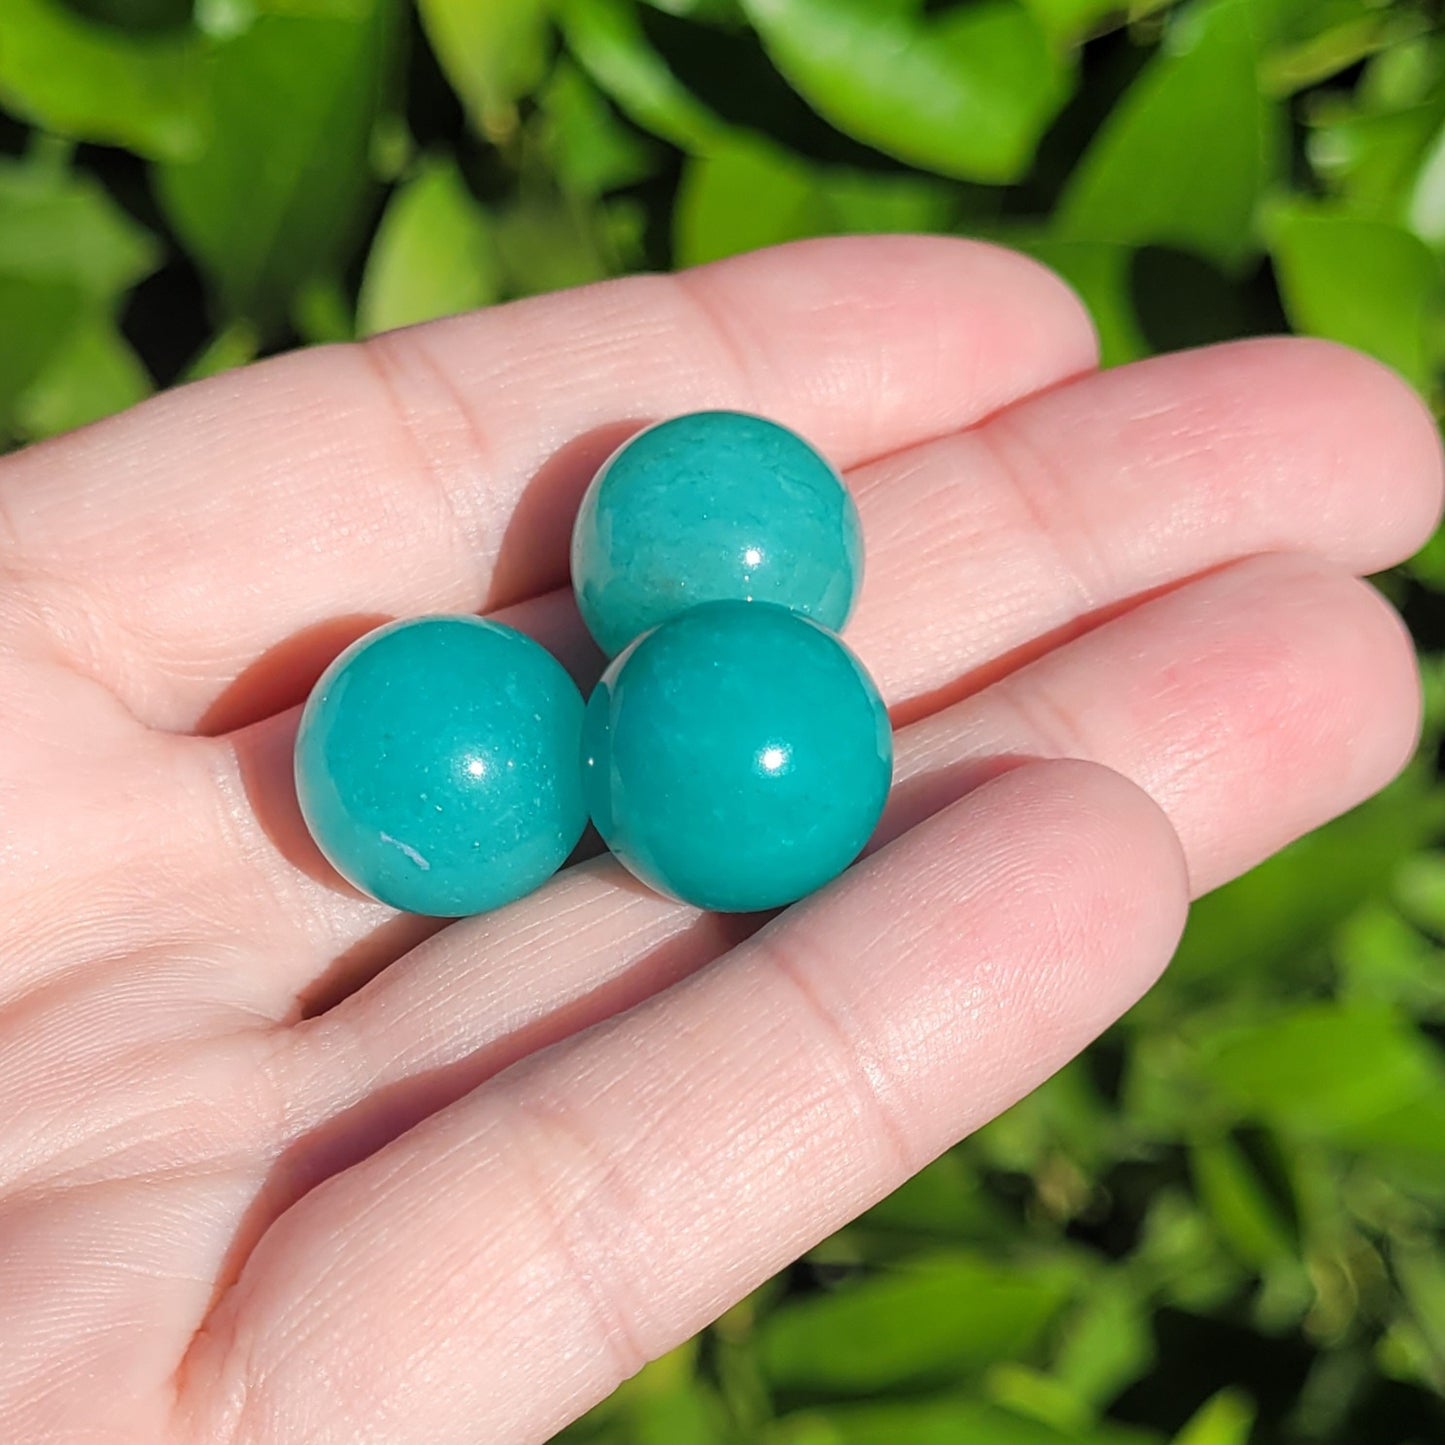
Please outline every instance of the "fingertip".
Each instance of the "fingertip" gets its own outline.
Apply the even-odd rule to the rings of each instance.
[[[1071,896],[1083,917],[1113,935],[1116,944],[1127,942],[1143,958],[1168,959],[1182,930],[1189,903],[1189,871],[1183,845],[1172,822],[1155,798],[1124,775],[1097,762],[1065,758],[1034,761],[1013,770],[985,787],[1007,787],[1012,791],[1011,805],[1035,825],[1020,828],[1020,836],[1031,836],[1030,849],[1042,874],[1058,878],[1058,896]]]
[[[1360,565],[1374,571],[1396,564],[1417,551],[1438,527],[1445,498],[1445,463],[1438,424],[1422,397],[1399,373],[1377,359],[1343,344],[1315,338],[1273,337],[1235,343],[1221,350],[1240,365],[1240,383],[1258,388],[1254,395],[1292,420],[1301,436],[1312,434],[1310,448],[1335,475],[1332,492],[1321,486],[1314,499],[1325,506],[1357,511],[1360,523],[1351,544]]]
[[[895,234],[825,237],[797,241],[709,263],[680,274],[685,288],[701,288],[715,317],[747,323],[735,300],[776,294],[777,306],[798,317],[797,342],[822,357],[850,357],[846,374],[835,364],[815,368],[815,384],[847,403],[870,435],[894,434],[902,424],[920,441],[970,426],[999,409],[1097,366],[1098,346],[1094,324],[1082,301],[1056,273],[1024,254],[987,242],[948,236]],[[879,343],[870,357],[860,355],[856,337],[876,333]],[[844,334],[855,339],[851,347],[829,341]],[[766,368],[780,362],[752,354]]]

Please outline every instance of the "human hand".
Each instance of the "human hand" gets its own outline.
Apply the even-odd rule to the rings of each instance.
[[[901,238],[810,242],[668,278],[632,279],[269,363],[209,381],[0,463],[0,795],[4,800],[0,997],[0,1435],[9,1440],[508,1440],[544,1437],[1062,1065],[1149,987],[1175,945],[1189,894],[1213,887],[1383,785],[1413,748],[1419,695],[1407,636],[1359,574],[1399,561],[1428,536],[1440,505],[1441,470],[1434,424],[1404,384],[1352,352],[1295,340],[1232,345],[1094,375],[1091,330],[1076,300],[1031,262],[967,242]],[[863,514],[870,574],[849,636],[895,710],[899,778],[877,850],[824,892],[757,926],[653,897],[603,857],[570,869],[510,909],[440,928],[359,898],[327,870],[301,828],[288,778],[297,704],[328,657],[381,616],[499,607],[584,675],[597,666],[564,590],[569,513],[596,462],[639,423],[703,406],[754,409],[797,427],[847,468]]]

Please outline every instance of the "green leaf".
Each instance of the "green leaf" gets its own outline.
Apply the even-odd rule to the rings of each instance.
[[[394,193],[384,213],[367,262],[358,304],[358,328],[361,334],[371,334],[483,306],[498,299],[499,283],[492,230],[485,212],[473,198],[453,160],[430,159]]]
[[[1140,1023],[1194,1010],[1202,999],[1223,995],[1231,998],[1293,990],[1300,980],[1320,976],[1316,955],[1337,928],[1367,900],[1385,895],[1401,862],[1435,834],[1445,819],[1445,798],[1426,787],[1424,771],[1414,768],[1383,794],[1295,844],[1236,881],[1196,902],[1177,956],[1159,987],[1130,1015],[1131,1022]]]
[[[1196,1143],[1191,1150],[1191,1172],[1201,1200],[1208,1210],[1220,1235],[1243,1262],[1261,1271],[1282,1258],[1294,1258],[1298,1249],[1298,1239],[1248,1158],[1229,1135]]]
[[[1431,1362],[1429,1385],[1438,1391],[1445,1383],[1445,1264],[1434,1249],[1415,1246],[1396,1249],[1391,1259],[1394,1274],[1399,1283],[1409,1317],[1426,1345]]]
[[[781,1387],[827,1389],[853,1395],[915,1379],[952,1378],[994,1362],[1027,1354],[1083,1281],[1075,1262],[1059,1257],[1034,1262],[991,1259],[960,1252],[940,1252],[917,1256],[909,1267],[875,1277],[854,1286],[783,1307],[764,1322],[757,1333],[763,1369]]]
[[[1317,84],[1387,48],[1421,33],[1427,27],[1423,17],[1402,6],[1382,6],[1374,0],[1262,0],[1260,22],[1273,42],[1263,67],[1263,83],[1271,93],[1289,94]]]
[[[160,166],[157,173],[159,196],[170,220],[213,281],[225,314],[273,327],[285,316],[299,288],[338,269],[349,255],[373,185],[368,153],[381,99],[395,9],[394,0],[349,0],[349,11],[325,18],[268,14],[217,51],[214,80],[215,133],[198,161]]]
[[[661,149],[623,122],[586,74],[565,59],[557,64],[540,98],[542,120],[540,128],[541,142],[563,190],[573,195],[591,200],[618,188],[635,184],[655,172]]]
[[[854,1229],[945,1239],[969,1239],[976,1242],[981,1236],[1007,1236],[1009,1223],[1006,1213],[996,1205],[958,1151],[950,1151],[919,1172],[865,1214]]]
[[[108,326],[118,298],[155,265],[156,247],[150,236],[126,216],[92,180],[47,167],[0,161],[0,337],[0,433],[11,429],[17,406],[53,365],[57,386],[80,328]],[[29,433],[44,429],[45,405],[32,396]]]
[[[1273,208],[1267,225],[1281,296],[1292,325],[1299,331],[1353,345],[1390,364],[1421,390],[1430,386],[1433,370],[1428,341],[1430,317],[1439,313],[1444,294],[1440,261],[1422,241],[1404,228],[1384,222],[1360,219],[1300,201]]]
[[[61,0],[4,0],[0,7],[0,103],[37,125],[75,139],[121,145],[147,156],[175,160],[196,155],[203,146],[206,128],[206,48],[200,36],[189,30],[138,35],[83,19]]]
[[[1178,1308],[1204,1313],[1219,1309],[1245,1285],[1247,1277],[1231,1254],[1225,1251],[1210,1220],[1190,1197],[1175,1189],[1165,1189],[1154,1198],[1147,1211],[1141,1240],[1130,1262],[1131,1271],[1143,1288]]]
[[[711,1387],[697,1373],[697,1343],[695,1339],[653,1361],[619,1386],[607,1400],[555,1437],[557,1445],[572,1441],[616,1441],[620,1445],[669,1445],[680,1440],[706,1445],[728,1439],[725,1410]]]
[[[39,165],[0,161],[0,273],[40,280],[63,280],[92,300],[113,300],[151,271],[158,260],[158,247],[153,237],[116,206],[101,186],[88,176]]]
[[[260,347],[260,338],[253,324],[245,320],[236,320],[223,327],[190,362],[183,373],[183,381],[198,380],[246,365],[257,358]]]
[[[1399,870],[1395,883],[1394,895],[1402,911],[1419,926],[1429,929],[1439,938],[1445,938],[1445,851],[1427,850],[1414,855]]]
[[[109,318],[99,315],[83,322],[49,360],[44,368],[18,400],[15,409],[18,428],[27,439],[39,439],[78,427],[122,410],[150,395],[154,384],[141,361]]]
[[[1172,1445],[1246,1445],[1255,1420],[1256,1410],[1253,1400],[1242,1391],[1231,1387],[1221,1390],[1207,1400],[1174,1437]]]
[[[1394,112],[1364,113],[1354,106],[1316,105],[1307,144],[1309,157],[1316,172],[1349,214],[1365,218],[1421,226],[1417,233],[1429,240],[1435,240],[1435,172],[1423,165],[1445,121],[1445,103],[1431,104]],[[1412,211],[1418,206],[1419,214],[1412,221]]]
[[[1053,1373],[1079,1397],[1099,1408],[1115,1398],[1123,1389],[1146,1373],[1155,1358],[1155,1346],[1149,1323],[1149,1302],[1141,1282],[1117,1268],[1094,1285],[1058,1328],[1058,1344],[1053,1357]]]
[[[1414,233],[1438,249],[1445,246],[1445,126],[1441,126],[1433,135],[1423,153],[1420,165],[1407,199],[1406,220]]]
[[[970,1395],[961,1393],[891,1402],[834,1406],[787,1415],[768,1430],[763,1438],[770,1445],[932,1445],[957,1445],[961,1442],[987,1442],[991,1445],[1152,1445],[1161,1438],[1142,1428],[1106,1421],[1083,1431],[1058,1431],[1032,1417]]]
[[[1445,1157],[1445,1067],[1436,1051],[1392,1011],[1372,1004],[1318,1003],[1275,1017],[1227,1025],[1196,1040],[1195,1076],[1243,1115],[1266,1122],[1293,1140],[1317,1140],[1355,1149]]]
[[[686,151],[704,152],[726,139],[727,127],[678,80],[662,57],[648,41],[637,14],[636,0],[563,0],[560,16],[567,44],[575,59],[634,122]]]
[[[670,14],[705,21],[734,21],[741,17],[740,0],[645,0],[652,8]]]
[[[499,270],[507,296],[524,296],[556,291],[602,279],[619,269],[613,264],[607,220],[608,214],[579,204],[575,199],[538,186],[524,189],[522,194],[493,217],[493,227]]]
[[[460,96],[474,125],[483,135],[500,139],[510,134],[516,126],[515,102],[535,88],[545,75],[550,49],[552,0],[416,0],[426,34],[449,81]]]
[[[1056,234],[1063,239],[1136,245],[1160,244],[1194,252],[1227,267],[1238,267],[1255,248],[1255,208],[1276,170],[1280,145],[1278,112],[1258,89],[1256,40],[1249,5],[1227,0],[1204,9],[1195,9],[1169,30],[1165,45],[1114,108],[1069,181],[1056,216]]]
[[[1035,18],[1015,0],[982,0],[929,17],[911,0],[744,0],[744,8],[780,71],[821,115],[847,134],[919,168],[951,177],[995,182],[1017,179],[1029,169],[1037,142],[1067,95],[1065,71]]]
[[[1075,1438],[1088,1433],[1093,1413],[1087,1404],[1064,1382],[1035,1368],[1005,1361],[990,1367],[985,1376],[985,1389],[991,1401]]]
[[[801,238],[834,234],[927,231],[943,229],[951,219],[952,200],[944,189],[925,178],[810,166],[764,140],[739,137],[706,156],[691,159],[685,167],[674,210],[674,260],[678,266],[688,266],[753,249]]]
[[[1445,955],[1392,907],[1379,901],[1367,906],[1343,927],[1334,951],[1341,973],[1341,991],[1344,996],[1392,1004],[1406,1008],[1417,1018],[1445,1019]]]
[[[1025,4],[1051,38],[1060,44],[1071,44],[1107,25],[1111,27],[1123,23],[1126,17],[1140,17],[1167,4],[1170,0],[1025,0]]]
[[[1120,1124],[1115,1112],[1101,1101],[1084,1060],[1077,1058],[973,1135],[965,1147],[983,1157],[994,1168],[1029,1173],[1058,1172],[1066,1177],[1054,1186],[1064,1194],[1089,1192],[1088,1174],[1113,1154]],[[1040,1192],[1046,1205],[1057,1205],[1060,1215],[1069,1212],[1061,1200],[1050,1198],[1046,1180],[1040,1179]]]

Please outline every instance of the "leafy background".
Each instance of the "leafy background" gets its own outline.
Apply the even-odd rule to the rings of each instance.
[[[1439,406],[1445,346],[1445,26],[1429,0],[1155,0],[415,0],[9,0],[2,0],[0,36],[0,445],[41,437],[127,405],[153,390],[291,345],[337,339],[629,270],[683,265],[806,234],[900,229],[963,232],[1008,240],[1061,269],[1094,308],[1110,365],[1166,349],[1287,327],[1354,343],[1393,364]],[[1200,905],[1166,981],[1089,1054],[565,1432],[582,1441],[1425,1442],[1445,1439],[1445,849],[1445,797],[1436,766],[1445,707],[1445,543],[1381,581],[1413,625],[1430,691],[1429,735],[1413,770],[1385,795]]]

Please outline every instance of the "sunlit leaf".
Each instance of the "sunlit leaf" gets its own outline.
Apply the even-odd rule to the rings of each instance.
[[[1057,1257],[1037,1262],[995,1260],[963,1253],[938,1253],[918,1257],[909,1268],[891,1271],[833,1294],[809,1298],[782,1308],[759,1327],[759,1344],[764,1370],[777,1384],[857,1393],[901,1380],[951,1376],[1026,1353],[1082,1283],[1075,1263]]]
[[[214,77],[214,134],[204,154],[194,162],[161,166],[157,175],[160,197],[171,221],[215,283],[226,313],[270,325],[285,313],[299,287],[343,263],[355,240],[373,184],[368,153],[380,103],[396,9],[394,0],[353,0],[354,15],[327,18],[268,15],[217,50]]]
[[[435,54],[481,133],[498,137],[509,133],[515,125],[514,101],[534,88],[544,75],[549,52],[552,0],[417,0],[417,6]]]
[[[1445,305],[1445,280],[1440,261],[1414,233],[1386,222],[1360,219],[1303,202],[1274,208],[1267,227],[1282,299],[1293,326],[1299,331],[1353,345],[1396,367],[1415,385],[1425,390],[1431,383],[1430,319]]]
[[[87,20],[61,0],[4,0],[0,7],[0,104],[56,133],[80,139],[126,146],[142,154],[173,160],[199,153],[208,127],[206,46],[199,36],[187,29],[138,34]]]
[[[862,172],[807,164],[761,140],[739,138],[708,155],[692,159],[685,169],[674,212],[674,257],[678,265],[691,265],[752,249],[806,237],[853,232],[928,231],[946,226],[953,206],[946,192],[923,177]]]
[[[1304,838],[1243,877],[1195,903],[1184,939],[1163,982],[1130,1017],[1139,1022],[1170,1015],[1213,995],[1276,994],[1291,990],[1302,977],[1319,978],[1318,952],[1336,928],[1367,900],[1385,895],[1401,862],[1445,824],[1445,798],[1427,788],[1424,775],[1415,769],[1380,796],[1322,830]]]
[[[150,271],[159,257],[155,240],[114,203],[96,182],[84,174],[0,160],[0,273],[31,278],[62,280],[96,300],[114,298]]]
[[[1169,245],[1194,252],[1228,266],[1238,266],[1255,247],[1255,209],[1275,173],[1279,153],[1278,114],[1258,88],[1256,74],[1258,59],[1255,29],[1247,0],[1225,0],[1182,17],[1170,30],[1165,45],[1110,114],[1068,184],[1055,219],[1056,235],[1074,241]]]
[[[55,386],[61,386],[68,348],[81,345],[79,330],[109,327],[118,298],[155,264],[156,244],[90,180],[52,167],[0,162],[0,432],[9,430],[24,396],[53,366]],[[45,405],[32,397],[32,414],[24,429],[32,433],[45,430]],[[54,409],[60,426],[68,424],[58,395]]]
[[[1352,106],[1318,106],[1308,140],[1309,155],[1317,173],[1349,214],[1364,218],[1416,226],[1426,239],[1435,240],[1435,173],[1424,164],[1445,124],[1445,97],[1441,104],[1417,105],[1401,111],[1363,112]]]
[[[1250,1161],[1231,1137],[1223,1136],[1197,1142],[1191,1150],[1191,1172],[1202,1201],[1222,1236],[1243,1262],[1261,1271],[1282,1257],[1294,1255],[1298,1242],[1289,1221],[1284,1217]]]
[[[1052,1372],[1080,1398],[1098,1407],[1115,1398],[1122,1389],[1147,1371],[1155,1356],[1155,1346],[1149,1324],[1150,1303],[1144,1285],[1137,1277],[1120,1269],[1093,1285],[1060,1323],[1052,1363]]]
[[[1341,971],[1341,990],[1344,996],[1379,1001],[1406,1007],[1418,1018],[1445,1018],[1445,952],[1402,917],[1400,912],[1382,900],[1365,907],[1343,927],[1333,951]],[[1400,885],[1414,860],[1402,869]]]
[[[614,270],[608,250],[609,235],[600,223],[603,218],[568,196],[542,188],[525,193],[494,215],[492,226],[501,283],[507,295],[529,295],[564,289],[602,279]]]
[[[957,1445],[961,1442],[987,1442],[991,1445],[1153,1445],[1162,1437],[1140,1428],[1108,1420],[1082,1432],[1057,1430],[1036,1419],[965,1393],[854,1405],[836,1405],[786,1416],[763,1436],[768,1445],[924,1445]]]
[[[1027,171],[1037,141],[1067,94],[1067,78],[1034,15],[1013,0],[986,0],[926,16],[920,4],[858,0],[743,0],[744,7],[780,70],[818,112],[844,132],[910,164],[956,178],[997,181],[1013,179]]]
[[[705,152],[726,139],[727,127],[676,78],[663,58],[648,41],[638,17],[636,0],[560,0],[560,14],[570,51],[592,77],[638,125],[690,152]]]
[[[860,1227],[867,1230],[932,1238],[974,1241],[991,1236],[1007,1237],[1012,1221],[985,1189],[958,1151],[952,1151],[922,1170],[864,1215]]]
[[[1383,6],[1372,0],[1257,0],[1260,26],[1271,43],[1262,68],[1262,85],[1272,93],[1288,94],[1330,78],[1386,48],[1421,33],[1426,28],[1424,17],[1403,6]]]
[[[1071,43],[1094,32],[1122,24],[1130,15],[1139,16],[1168,3],[1168,0],[1023,0],[1026,6],[1050,37],[1060,44]]]
[[[98,316],[82,323],[67,339],[17,401],[15,411],[17,428],[29,439],[38,439],[74,428],[127,408],[149,395],[154,386],[144,366],[109,317]]]
[[[1305,1006],[1279,1015],[1227,1025],[1196,1040],[1194,1072],[1210,1089],[1246,1116],[1272,1124],[1289,1137],[1330,1141],[1346,1147],[1445,1158],[1445,1061],[1423,1037],[1392,1011],[1374,1005],[1327,1003]]]
[[[1445,1386],[1445,1266],[1436,1250],[1403,1244],[1394,1253],[1390,1262],[1401,1287],[1409,1318],[1426,1346],[1430,1357],[1427,1379],[1431,1387],[1438,1390]]]
[[[557,1445],[576,1440],[608,1445],[672,1445],[680,1440],[705,1445],[729,1439],[726,1412],[710,1386],[699,1374],[697,1342],[692,1340],[656,1359],[623,1383],[606,1401],[555,1437]]]
[[[471,195],[453,161],[430,160],[394,194],[382,218],[369,255],[358,304],[358,330],[365,335],[464,311],[497,300],[499,284],[494,235],[485,213]]]
[[[585,73],[566,61],[558,64],[540,97],[542,142],[563,189],[575,195],[592,199],[620,187],[634,184],[656,171],[659,148],[622,121]]]
[[[1094,1416],[1093,1409],[1067,1383],[1039,1369],[1012,1362],[1001,1362],[990,1367],[985,1374],[984,1387],[988,1398],[995,1403],[1073,1437],[1087,1435]]]
[[[1173,1438],[1172,1445],[1247,1445],[1256,1414],[1254,1401],[1240,1389],[1227,1388],[1210,1397]]]

